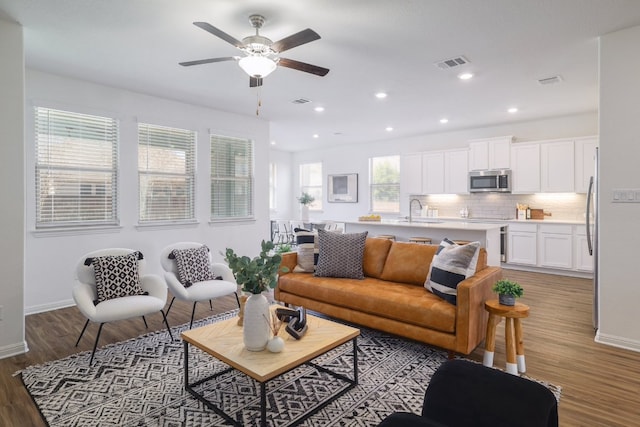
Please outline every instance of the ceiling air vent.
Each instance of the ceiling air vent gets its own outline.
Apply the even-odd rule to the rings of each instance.
[[[464,65],[470,62],[463,56],[460,56],[444,60],[437,62],[436,61],[436,66],[442,69],[449,69]]]
[[[545,85],[556,84],[562,82],[562,77],[558,75],[559,76],[555,76],[546,78],[538,79],[538,83],[541,85]]]
[[[290,101],[294,104],[305,104],[311,102],[309,99],[301,98],[297,98],[299,99],[295,99],[292,101]]]

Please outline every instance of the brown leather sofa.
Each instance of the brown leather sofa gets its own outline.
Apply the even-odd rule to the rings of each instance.
[[[491,290],[492,285],[502,277],[502,268],[486,265],[486,251],[481,249],[475,274],[459,283],[457,294],[457,305],[452,305],[423,288],[430,264],[438,246],[398,242],[376,238],[367,238],[365,246],[363,264],[364,280],[341,278],[316,277],[311,273],[292,272],[297,263],[297,252],[283,254],[282,265],[288,267],[288,272],[280,274],[274,296],[276,300],[286,304],[301,306],[340,319],[429,344],[463,354],[470,354],[485,337],[487,316],[483,302],[494,296]]]

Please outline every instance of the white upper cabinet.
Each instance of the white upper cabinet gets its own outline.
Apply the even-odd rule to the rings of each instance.
[[[445,173],[444,192],[450,194],[463,194],[468,193],[468,149],[462,149],[460,150],[451,150],[445,151],[445,155],[444,159],[445,163]]]
[[[507,169],[511,168],[511,159],[510,152],[513,136],[504,136],[495,138],[475,139],[469,141],[469,171],[493,169]]]
[[[530,194],[540,192],[540,143],[516,143],[511,146],[511,160],[512,178],[513,182],[512,189],[512,193]]]
[[[540,142],[541,188],[541,192],[574,192],[575,172],[574,166],[575,160],[573,140]]]
[[[408,154],[401,155],[400,176],[400,191],[403,196],[423,194],[422,186],[423,182],[422,153],[412,153]]]
[[[434,152],[427,152],[423,153],[422,161],[423,171],[423,184],[422,186],[423,194],[444,194],[445,169],[444,156],[444,151],[436,151]]]
[[[598,139],[597,135],[592,137],[580,138],[575,140],[575,193],[586,193],[588,190],[589,181],[590,177],[594,175],[595,171],[595,157],[596,149],[598,146]]]

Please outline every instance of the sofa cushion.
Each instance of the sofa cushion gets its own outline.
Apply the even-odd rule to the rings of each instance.
[[[365,276],[369,277],[380,278],[390,249],[392,244],[391,240],[387,239],[371,238],[366,238],[363,260],[363,271]]]
[[[294,272],[314,272],[318,258],[318,238],[316,232],[300,229],[296,229],[295,234],[296,240],[297,264],[294,268]]]
[[[323,230],[318,230],[319,246],[319,254],[315,274],[316,276],[360,279],[364,279],[363,268],[363,259],[366,237],[369,232],[340,234]]]
[[[318,277],[303,273],[289,273],[279,277],[278,287],[280,292],[287,293],[333,305],[371,314],[384,318],[393,319],[408,324],[424,327],[438,331],[449,333],[455,333],[456,308],[441,298],[427,291],[423,287],[405,283],[393,283],[368,277],[363,280],[339,278],[341,279]]]
[[[429,274],[425,283],[425,287],[436,295],[442,298],[448,302],[455,305],[457,297],[457,287],[460,282],[471,276],[475,273],[480,249],[480,242],[473,242],[463,245],[458,245],[448,239],[444,239],[439,246],[437,252],[432,261]]]
[[[406,283],[423,286],[428,273],[431,261],[438,247],[434,245],[419,245],[411,243],[401,242],[393,242],[388,255],[380,278],[384,280]]]

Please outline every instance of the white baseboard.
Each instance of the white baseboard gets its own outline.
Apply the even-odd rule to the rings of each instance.
[[[25,315],[35,314],[55,310],[72,306],[76,306],[72,298],[67,300],[63,300],[51,303],[33,306],[25,307]]]
[[[505,270],[514,270],[532,272],[566,276],[573,277],[589,279],[593,279],[593,273],[570,270],[555,269],[539,267],[504,263],[501,263],[501,267]]]
[[[18,355],[23,354],[29,351],[28,346],[26,341],[22,341],[24,342],[12,344],[0,347],[0,359],[2,359]]]
[[[595,337],[595,342],[637,352],[640,352],[640,341],[630,339],[608,334],[604,334],[598,331]]]

